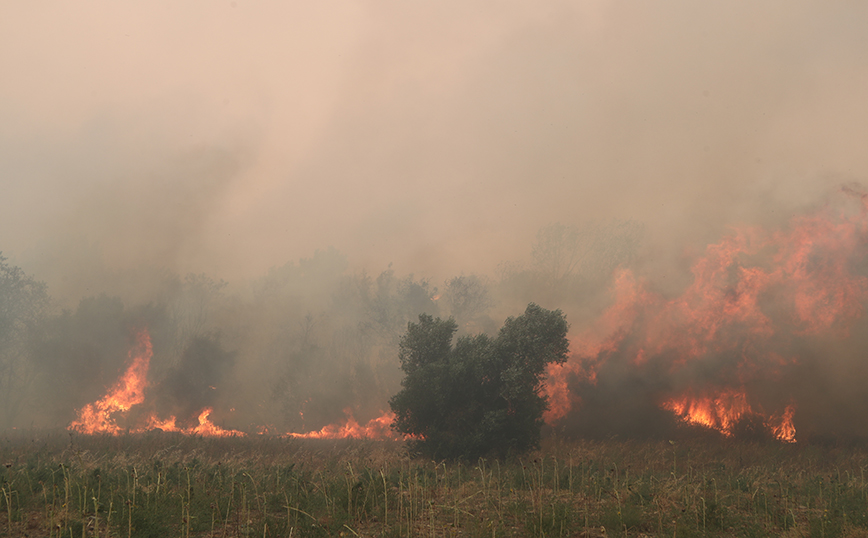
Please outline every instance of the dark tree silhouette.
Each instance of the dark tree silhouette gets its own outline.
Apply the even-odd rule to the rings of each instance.
[[[560,310],[550,311],[531,303],[521,316],[507,319],[496,338],[483,335],[461,337],[452,345],[457,326],[453,319],[444,320],[421,314],[418,323],[409,323],[407,331],[400,341],[400,361],[404,372],[403,389],[391,399],[391,406],[396,415],[394,426],[397,431],[415,436],[411,449],[431,458],[475,458],[486,455],[501,456],[525,451],[538,446],[543,415],[548,401],[539,393],[547,364],[565,362],[568,353],[567,322]]]

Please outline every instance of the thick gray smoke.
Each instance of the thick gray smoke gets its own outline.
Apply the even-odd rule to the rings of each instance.
[[[813,213],[841,184],[868,179],[867,41],[868,7],[853,3],[831,6],[802,1],[758,5],[667,0],[641,6],[624,0],[575,2],[327,2],[281,5],[237,2],[57,5],[30,3],[4,6],[0,35],[0,250],[33,284],[23,296],[9,286],[0,334],[0,391],[7,399],[3,426],[66,425],[79,407],[98,398],[123,371],[134,332],[147,325],[155,344],[149,379],[161,412],[187,416],[198,406],[213,406],[215,420],[237,428],[309,429],[342,418],[348,408],[361,420],[380,414],[400,380],[393,347],[407,323],[421,312],[457,316],[464,332],[492,331],[531,302],[566,311],[578,339],[612,303],[613,275],[627,268],[664,298],[678,297],[693,281],[692,264],[734,227],[785,230],[793,215]],[[826,393],[847,394],[850,366],[835,366],[836,375],[798,391],[821,407]],[[858,326],[848,340],[798,341],[819,356],[839,345],[847,357]],[[31,307],[13,309],[11,297],[32,299]],[[663,383],[651,374],[634,383]],[[796,421],[809,416],[800,404]]]
[[[620,269],[612,286],[613,302],[590,329],[575,338],[576,353],[566,368],[553,370],[552,387],[554,420],[568,435],[607,437],[611,435],[673,437],[687,425],[710,427],[725,436],[785,439],[868,438],[868,422],[861,411],[868,402],[863,388],[868,380],[868,366],[864,359],[868,287],[868,195],[860,186],[846,186],[824,206],[792,218],[786,226],[770,230],[758,228],[735,229],[693,260],[690,284],[676,294],[661,294],[652,280],[636,276],[632,271]]]

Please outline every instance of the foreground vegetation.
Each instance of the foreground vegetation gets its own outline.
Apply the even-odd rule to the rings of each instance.
[[[0,437],[0,536],[101,537],[236,536],[573,536],[868,536],[868,488],[865,481],[868,452],[863,447],[815,446],[713,442],[549,441],[541,451],[507,461],[478,461],[460,464],[410,459],[401,443],[374,441],[318,441],[271,438],[211,439],[154,433],[116,437],[88,437],[59,432],[12,432]]]

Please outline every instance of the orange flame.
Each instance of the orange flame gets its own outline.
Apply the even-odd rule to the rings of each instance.
[[[344,410],[347,419],[341,424],[334,424],[328,425],[317,431],[302,433],[287,433],[287,437],[313,439],[361,439],[365,438],[371,439],[397,438],[397,434],[390,428],[396,414],[390,412],[383,413],[380,417],[372,419],[362,426],[354,419],[351,407]]]
[[[671,411],[688,423],[700,425],[717,430],[727,436],[731,435],[733,427],[744,416],[752,412],[751,408],[747,401],[746,394],[732,389],[726,389],[716,397],[696,398],[688,396],[681,396],[665,402],[660,406]]]
[[[177,425],[177,420],[175,416],[171,416],[165,420],[159,419],[156,415],[152,414],[149,418],[146,426],[136,431],[136,433],[157,429],[167,432],[175,432],[187,435],[196,435],[206,437],[229,437],[236,436],[243,437],[246,433],[236,430],[226,430],[212,423],[209,418],[214,409],[209,407],[202,410],[198,417],[198,425],[187,428],[182,428]]]
[[[116,423],[116,416],[128,412],[132,407],[145,402],[145,390],[148,385],[147,376],[153,352],[150,335],[146,328],[137,333],[135,346],[129,352],[130,365],[121,377],[103,398],[82,408],[78,414],[78,419],[69,424],[68,429],[85,434],[94,434],[105,433],[119,436],[124,430]],[[213,412],[213,408],[204,408],[198,418],[198,425],[187,429],[178,427],[174,415],[164,420],[152,413],[144,427],[131,429],[130,432],[137,433],[157,429],[168,432],[178,432],[190,435],[213,436],[221,437],[228,436],[243,436],[245,433],[235,430],[226,430],[212,423],[208,416]]]
[[[209,419],[210,414],[213,412],[213,408],[205,408],[200,414],[198,418],[199,425],[183,433],[187,433],[196,435],[217,437],[236,436],[244,436],[244,433],[236,430],[226,430],[212,423]]]
[[[139,432],[148,431],[158,429],[167,432],[179,432],[183,431],[176,423],[176,416],[171,416],[167,419],[163,420],[158,418],[155,414],[149,416],[146,426],[138,431]]]
[[[679,297],[669,298],[650,292],[644,282],[628,270],[619,270],[614,279],[614,303],[588,331],[570,340],[574,354],[565,365],[550,366],[545,390],[550,402],[544,418],[553,425],[583,401],[581,390],[594,391],[606,361],[620,361],[613,371],[672,376],[675,385],[691,386],[690,375],[707,375],[713,371],[717,387],[713,396],[698,397],[688,392],[664,398],[661,406],[690,423],[704,425],[729,435],[736,422],[746,414],[758,414],[750,405],[744,388],[753,380],[770,381],[800,358],[780,356],[777,344],[810,335],[847,335],[851,322],[862,315],[868,294],[868,278],[853,270],[854,255],[864,255],[868,237],[868,195],[842,188],[849,201],[857,200],[857,210],[844,209],[836,213],[827,207],[812,215],[795,217],[784,231],[768,232],[758,228],[741,229],[711,246],[692,265],[693,281]],[[782,441],[795,441],[794,415],[796,408],[792,403],[779,415],[761,415],[769,430]],[[577,395],[568,388],[568,375],[582,387]],[[763,302],[774,300],[774,308],[764,311]],[[701,368],[695,364],[711,357]]]
[[[744,417],[757,414],[748,403],[746,392],[732,389],[725,389],[715,397],[703,397],[681,396],[666,401],[660,406],[671,411],[685,422],[716,430],[726,436],[732,436],[734,427]],[[791,403],[786,408],[779,420],[772,416],[763,420],[768,429],[778,440],[791,443],[796,442],[795,436],[796,432],[792,421],[795,411],[795,405]]]
[[[144,402],[144,391],[147,386],[147,374],[152,356],[152,346],[149,332],[145,328],[136,335],[136,344],[129,353],[130,365],[122,376],[103,398],[82,408],[78,414],[78,418],[69,425],[68,429],[87,434],[108,433],[116,435],[120,433],[122,429],[115,423],[115,414],[128,412],[131,407]]]
[[[796,431],[792,421],[795,413],[795,404],[791,403],[786,408],[780,420],[779,424],[775,425],[771,425],[771,429],[777,439],[785,442],[794,443],[796,442]]]
[[[566,377],[563,371],[566,366],[559,364],[552,363],[547,366],[547,372],[548,378],[546,383],[542,386],[542,391],[548,402],[548,408],[544,411],[543,418],[545,422],[550,424],[564,417],[576,403],[577,397],[568,389]]]
[[[146,329],[137,334],[136,344],[129,354],[131,363],[122,376],[103,398],[82,408],[77,419],[69,425],[68,429],[87,434],[106,433],[119,436],[123,431],[138,433],[155,430],[210,437],[246,436],[244,432],[223,428],[214,424],[210,419],[213,409],[208,406],[199,413],[197,426],[180,427],[175,416],[163,419],[152,412],[141,427],[124,429],[116,424],[116,415],[127,412],[134,406],[144,403],[148,369],[153,354],[150,336]],[[345,423],[329,425],[317,431],[305,433],[288,433],[288,437],[303,438],[332,439],[348,438],[359,439],[363,438],[378,439],[399,437],[390,429],[395,416],[391,411],[369,421],[362,427],[353,417],[351,408],[344,410],[347,417]],[[259,433],[268,433],[268,427],[263,427]]]

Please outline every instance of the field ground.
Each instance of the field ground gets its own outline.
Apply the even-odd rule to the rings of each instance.
[[[542,450],[505,462],[483,460],[460,464],[410,459],[401,442],[300,440],[269,437],[237,438],[201,438],[156,432],[116,437],[88,436],[57,432],[8,432],[0,437],[0,537],[146,537],[467,536],[590,536],[698,536],[868,536],[868,451],[863,446],[758,444],[722,442],[547,441]]]

